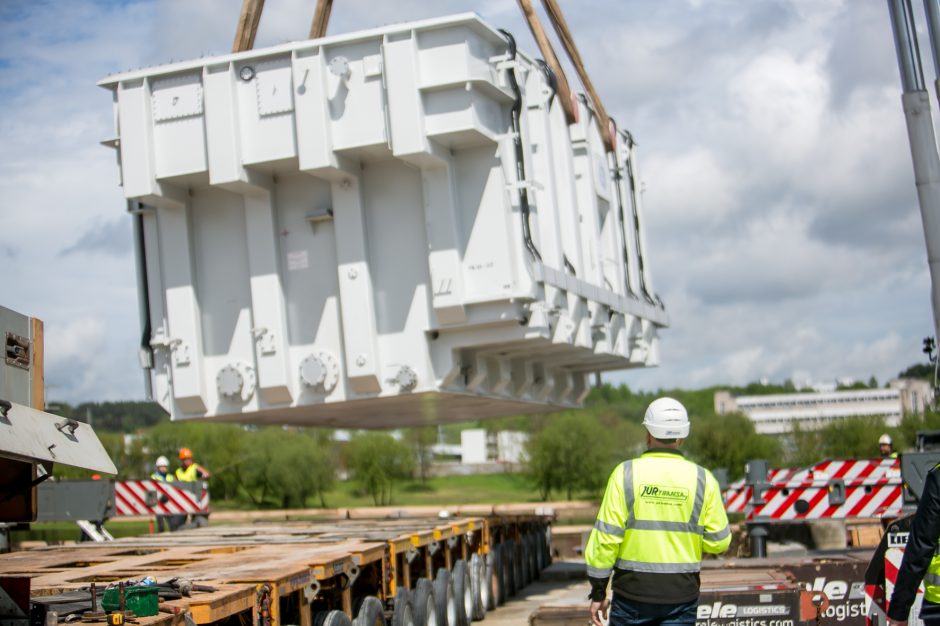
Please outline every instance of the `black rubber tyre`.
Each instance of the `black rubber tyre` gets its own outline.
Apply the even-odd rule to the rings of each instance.
[[[476,621],[484,619],[486,614],[486,608],[488,589],[488,580],[486,577],[486,565],[485,560],[480,554],[474,553],[471,557],[469,564],[473,605],[472,619]]]
[[[433,584],[436,597],[437,617],[438,626],[459,626],[457,615],[457,600],[454,593],[454,588],[450,572],[444,568],[439,568]]]
[[[529,583],[538,580],[540,571],[538,567],[537,558],[538,549],[537,542],[537,535],[533,532],[526,533],[526,540],[525,544],[527,553],[527,565],[529,572]]]
[[[468,564],[463,559],[458,559],[454,564],[451,573],[454,589],[454,593],[457,605],[457,626],[469,626],[473,612],[473,603],[472,582]]]
[[[530,569],[530,546],[528,536],[523,534],[517,544],[517,548],[520,558],[520,567],[523,586],[528,586],[532,580],[532,573]]]
[[[516,595],[515,579],[513,572],[514,568],[513,561],[513,551],[511,541],[507,540],[501,544],[502,569],[501,573],[504,589],[505,587],[505,596],[507,599]]]
[[[353,621],[353,626],[385,626],[384,610],[381,602],[377,597],[371,596],[367,596],[360,601],[359,606],[356,612],[356,617]]]
[[[352,626],[352,622],[348,616],[343,611],[337,610],[318,612],[313,615],[313,626]]]
[[[537,568],[540,573],[547,566],[546,557],[547,546],[545,529],[540,527],[535,534],[536,546]]]
[[[404,588],[399,588],[396,594],[391,622],[391,626],[416,626],[415,614],[410,591]]]
[[[546,527],[544,530],[544,535],[542,539],[544,551],[544,565],[543,569],[548,567],[553,561],[553,552],[550,528]]]
[[[505,589],[503,585],[501,576],[502,562],[500,551],[498,545],[492,546],[491,550],[487,555],[487,573],[486,577],[489,582],[490,588],[490,593],[487,605],[488,610],[494,610],[505,601]]]
[[[513,574],[515,578],[515,584],[517,592],[522,591],[526,585],[526,582],[524,572],[524,556],[521,545],[519,541],[513,541],[513,551],[514,555],[513,570]]]
[[[416,626],[438,626],[438,620],[436,598],[434,587],[430,580],[426,578],[419,578],[412,593],[412,603],[414,607],[415,622]]]

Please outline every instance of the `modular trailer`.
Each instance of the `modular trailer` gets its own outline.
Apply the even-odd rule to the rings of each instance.
[[[190,597],[164,601],[161,615],[138,618],[143,626],[183,623],[187,616],[197,624],[236,624],[250,618],[258,626],[338,624],[347,620],[374,625],[389,619],[394,624],[460,626],[479,619],[534,579],[550,561],[550,516],[527,514],[443,519],[370,519],[271,523],[209,528],[115,540],[107,543],[31,550],[0,556],[0,579],[29,578],[33,597],[33,622],[48,624],[47,616],[61,607],[91,599],[91,582],[100,594],[107,585],[153,576],[159,584],[180,578],[197,583]]]

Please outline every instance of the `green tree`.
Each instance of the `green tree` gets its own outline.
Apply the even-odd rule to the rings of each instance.
[[[879,456],[878,441],[881,434],[887,433],[899,440],[903,438],[893,429],[886,427],[884,418],[878,416],[843,418],[829,422],[818,430],[805,430],[796,423],[787,438],[789,445],[783,463],[792,466],[808,466],[825,459],[875,458]]]
[[[407,429],[404,433],[404,440],[410,447],[414,456],[422,483],[426,483],[428,478],[433,460],[433,456],[432,447],[435,443],[437,439],[437,429],[433,426],[426,426]]]
[[[527,448],[529,472],[542,500],[546,500],[554,490],[564,494],[569,501],[575,492],[596,491],[603,487],[611,470],[612,460],[617,451],[617,443],[608,431],[591,412],[571,412],[550,416],[545,426],[530,439]]]
[[[934,376],[935,366],[932,362],[916,364],[910,366],[899,374],[898,376],[902,378],[915,378],[925,380],[932,383]]]
[[[911,414],[904,415],[898,428],[898,435],[895,439],[895,449],[902,452],[906,449],[913,449],[916,442],[916,434],[918,431],[933,430],[940,430],[940,413],[928,409],[923,415]]]
[[[314,434],[276,429],[274,434],[270,436],[278,451],[269,473],[271,493],[280,501],[281,508],[306,507],[309,498],[317,497],[321,506],[325,507],[325,493],[334,485],[337,456],[328,434]]]
[[[710,469],[726,468],[730,479],[736,479],[743,475],[746,462],[752,459],[766,459],[772,466],[777,464],[782,457],[780,444],[777,439],[756,434],[753,422],[742,414],[730,414],[718,416],[713,413],[692,416],[690,434],[683,448],[689,458]]]
[[[384,505],[392,503],[393,482],[411,477],[416,462],[408,445],[384,433],[368,432],[355,435],[346,447],[346,458],[351,478],[357,482],[366,493],[370,494],[375,505]]]

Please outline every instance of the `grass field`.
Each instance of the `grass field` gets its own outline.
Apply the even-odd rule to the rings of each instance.
[[[392,505],[406,506],[411,505],[440,505],[488,503],[531,502],[538,501],[538,492],[532,487],[528,478],[524,475],[507,473],[464,476],[454,476],[431,478],[424,485],[420,481],[397,484],[392,492]],[[326,495],[326,503],[328,507],[348,508],[373,506],[373,500],[368,494],[358,493],[357,487],[352,481],[337,483],[337,487]]]

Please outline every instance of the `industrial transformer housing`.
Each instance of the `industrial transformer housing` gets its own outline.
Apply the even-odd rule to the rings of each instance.
[[[143,329],[141,355],[154,398],[177,418],[355,427],[401,426],[577,407],[587,393],[589,373],[658,364],[657,330],[668,323],[663,305],[653,292],[644,253],[634,145],[628,133],[618,133],[614,151],[607,151],[585,99],[578,103],[579,121],[569,127],[553,90],[554,78],[543,65],[517,51],[511,37],[469,13],[108,76],[99,84],[113,91],[117,137],[107,142],[118,150],[123,189],[135,224]]]

